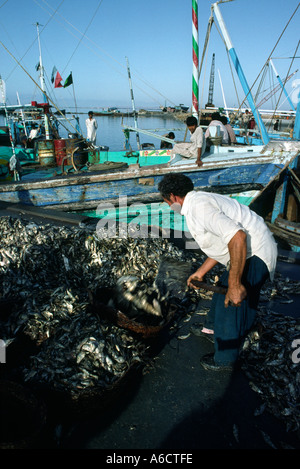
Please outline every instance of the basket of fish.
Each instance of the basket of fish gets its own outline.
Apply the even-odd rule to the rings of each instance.
[[[145,339],[156,337],[170,322],[174,316],[177,310],[176,304],[167,302],[165,298],[161,296],[159,291],[155,285],[150,286],[143,283],[135,276],[122,276],[116,283],[115,288],[98,288],[94,293],[90,292],[91,305],[91,309],[98,317],[124,329],[134,333]]]

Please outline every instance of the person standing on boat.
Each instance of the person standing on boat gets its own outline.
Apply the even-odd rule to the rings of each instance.
[[[91,110],[88,114],[89,117],[86,120],[87,136],[87,140],[94,145],[96,145],[96,140],[98,124],[95,118],[94,119],[94,114]]]
[[[256,123],[254,117],[255,116],[251,116],[248,123],[248,129],[249,129],[253,130],[255,127]],[[252,136],[253,134],[253,132],[249,132],[249,136]]]
[[[32,127],[30,131],[27,143],[27,147],[32,148],[34,148],[34,145],[39,135],[40,130],[40,126],[35,125],[37,124],[32,124]]]
[[[186,120],[186,124],[190,132],[190,143],[184,142],[176,143],[171,151],[171,158],[169,164],[171,165],[177,161],[176,154],[183,158],[194,159],[195,157],[197,166],[200,167],[203,165],[201,158],[205,151],[206,145],[206,141],[203,132],[202,128],[198,124],[198,120],[193,116],[189,116]]]
[[[193,285],[193,280],[202,281],[205,275],[220,262],[225,268],[218,284],[227,289],[226,295],[219,293],[214,293],[209,311],[203,328],[190,328],[195,335],[204,337],[214,343],[214,353],[204,356],[200,362],[205,369],[216,370],[233,369],[238,359],[239,351],[242,341],[253,325],[258,307],[260,291],[263,285],[269,278],[273,279],[277,257],[277,246],[270,231],[262,218],[246,206],[227,196],[209,192],[195,191],[193,181],[185,175],[176,173],[165,175],[158,185],[158,189],[165,202],[175,211],[181,210],[181,214],[185,217],[189,231],[201,250],[207,255],[207,260],[186,280],[189,287],[198,288]]]
[[[242,116],[242,125],[244,129],[245,133],[246,136],[248,132],[248,126],[250,119],[250,114],[248,110],[249,109],[246,109],[244,114]]]

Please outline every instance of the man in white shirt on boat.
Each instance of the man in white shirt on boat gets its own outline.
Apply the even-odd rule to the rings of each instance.
[[[196,288],[193,284],[193,280],[202,281],[204,276],[219,263],[226,267],[218,283],[227,290],[226,295],[219,293],[214,293],[210,309],[205,321],[205,327],[191,329],[196,335],[204,337],[214,343],[214,353],[203,357],[201,363],[204,368],[215,371],[227,369],[232,370],[236,363],[242,341],[253,325],[258,307],[259,297],[261,288],[268,278],[273,279],[277,257],[277,246],[270,231],[262,218],[246,206],[229,197],[209,192],[195,191],[192,180],[183,174],[167,174],[159,184],[158,188],[165,202],[174,210],[180,209],[186,220],[189,231],[207,258],[197,271],[191,275],[187,281],[189,286]]]
[[[181,160],[181,157],[191,159],[196,159],[195,163],[196,163],[199,168],[203,165],[201,158],[205,151],[206,143],[202,128],[198,124],[197,119],[193,116],[189,116],[186,120],[186,124],[191,134],[190,138],[190,142],[184,142],[176,143],[173,148],[171,152],[171,157],[169,165],[171,165],[178,161],[178,155]]]
[[[39,134],[40,130],[40,126],[38,126],[35,124],[33,124],[31,129],[30,132],[28,139],[27,146],[30,148],[34,148],[34,144]]]
[[[94,115],[92,111],[91,110],[88,114],[89,117],[86,120],[87,136],[87,140],[94,145],[96,145],[96,140],[98,124],[95,118],[93,117]]]

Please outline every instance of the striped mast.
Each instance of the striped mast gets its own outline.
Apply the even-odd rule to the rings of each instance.
[[[236,52],[233,46],[227,30],[222,16],[219,8],[218,3],[224,3],[231,0],[221,0],[212,4],[213,10],[218,21],[223,38],[232,61],[235,68],[242,87],[250,106],[252,112],[261,134],[262,139],[264,144],[268,143],[270,139],[269,137],[262,119],[256,107],[248,84],[240,63]]]
[[[192,0],[192,33],[193,55],[193,66],[192,89],[192,115],[198,119],[199,107],[199,56],[198,33],[198,0]]]

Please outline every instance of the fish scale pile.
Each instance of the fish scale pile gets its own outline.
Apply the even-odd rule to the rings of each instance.
[[[300,319],[288,316],[271,310],[262,303],[259,308],[255,325],[246,338],[240,352],[242,368],[249,380],[250,387],[259,395],[263,402],[261,406],[256,410],[255,415],[260,415],[266,410],[284,422],[287,431],[298,431],[300,427],[300,404],[299,400],[300,392]],[[287,279],[284,283],[281,276],[277,274],[273,284],[266,287],[263,293],[266,299],[276,298],[282,304],[292,303],[291,294],[300,294],[300,283]]]
[[[0,299],[12,301],[14,305],[10,314],[6,321],[0,321],[0,337],[8,343],[12,342],[20,331],[28,336],[39,348],[39,352],[30,358],[30,362],[23,372],[25,380],[50,383],[53,387],[64,389],[74,394],[93,386],[108,387],[125,374],[134,363],[143,362],[147,354],[147,347],[129,332],[97,317],[88,307],[89,301],[88,291],[93,291],[99,287],[112,287],[124,276],[132,276],[139,281],[139,289],[152,289],[161,256],[167,254],[175,258],[182,259],[190,254],[184,254],[167,240],[160,238],[101,238],[98,233],[75,227],[58,227],[51,225],[39,225],[19,219],[4,217],[0,219],[1,248],[0,253]],[[156,317],[157,321],[163,322],[164,317]]]

